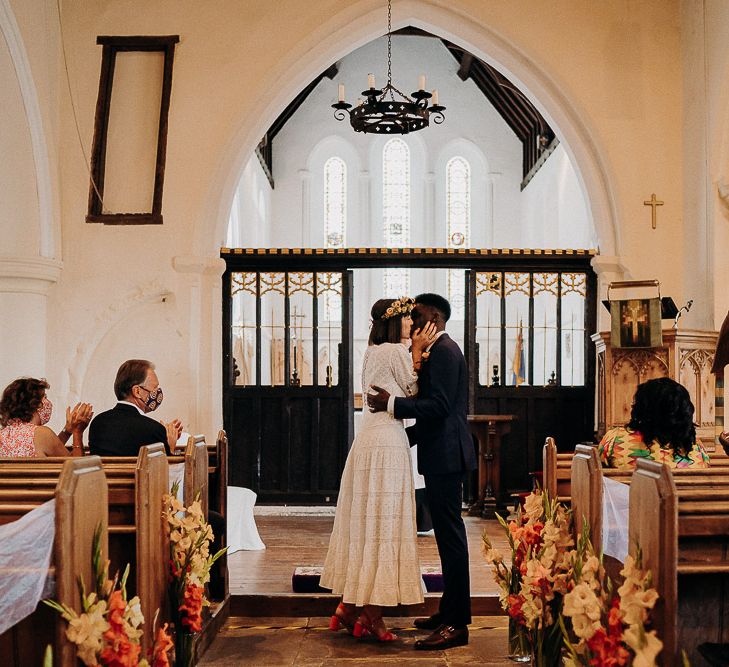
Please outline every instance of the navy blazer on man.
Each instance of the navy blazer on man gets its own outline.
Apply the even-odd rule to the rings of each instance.
[[[416,424],[407,429],[410,442],[418,445],[418,469],[421,474],[428,475],[463,472],[476,468],[475,449],[467,422],[468,390],[467,369],[464,356],[456,342],[446,334],[441,334],[432,345],[428,358],[423,360],[419,376],[417,397],[397,397],[394,401],[394,415],[396,419],[416,418]]]
[[[145,445],[162,442],[169,455],[166,429],[161,423],[143,414],[133,405],[122,403],[118,403],[115,407],[96,416],[91,422],[89,428],[89,446],[91,454],[102,456],[137,456],[140,448]]]

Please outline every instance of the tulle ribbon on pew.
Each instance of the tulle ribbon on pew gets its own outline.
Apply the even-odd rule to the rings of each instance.
[[[16,521],[0,526],[0,635],[26,617],[32,614],[42,599],[52,593],[47,587],[47,583],[54,545],[55,531],[55,498],[32,510]]]
[[[169,488],[172,488],[177,482],[177,498],[180,502],[184,502],[183,493],[184,485],[185,463],[169,464]]]
[[[629,498],[630,486],[603,476],[603,503],[602,550],[604,555],[610,556],[623,563],[628,555],[629,537]]]

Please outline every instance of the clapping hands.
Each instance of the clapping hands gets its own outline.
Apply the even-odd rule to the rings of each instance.
[[[178,440],[183,430],[182,422],[178,419],[175,419],[167,423],[161,422],[164,427],[165,427],[167,435],[167,442],[171,453],[173,453],[176,448]]]
[[[83,432],[89,424],[93,416],[93,408],[91,404],[79,402],[73,408],[67,407],[66,412],[66,423],[64,429],[66,433],[71,434],[75,432]]]

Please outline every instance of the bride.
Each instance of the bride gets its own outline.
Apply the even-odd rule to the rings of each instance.
[[[370,632],[380,641],[391,641],[398,638],[386,629],[382,616],[382,606],[419,604],[423,601],[422,584],[416,542],[415,500],[408,440],[402,423],[387,412],[374,413],[364,410],[360,429],[348,454],[341,481],[333,529],[320,585],[343,597],[331,620],[330,629],[337,630],[342,626],[358,637]],[[417,394],[417,379],[413,359],[419,360],[422,352],[434,339],[435,327],[430,324],[422,331],[412,331],[412,359],[406,346],[411,337],[413,298],[379,299],[371,309],[372,323],[368,347],[363,358],[362,381],[363,397],[372,385],[384,388],[393,396],[411,396]]]

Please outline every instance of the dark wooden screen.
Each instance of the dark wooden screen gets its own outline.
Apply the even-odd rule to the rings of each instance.
[[[254,489],[262,502],[335,502],[353,428],[352,396],[348,380],[352,374],[351,333],[351,271],[264,271],[260,270],[226,271],[223,285],[226,322],[224,328],[224,423],[229,439],[231,484]],[[320,370],[318,363],[304,364],[318,359],[320,348],[326,351],[326,362]],[[332,339],[332,323],[322,318],[336,315],[336,336]],[[245,304],[235,304],[235,298],[244,295]]]
[[[466,269],[467,290],[465,351],[470,373],[469,412],[479,414],[514,414],[517,418],[503,444],[501,482],[507,490],[530,488],[529,472],[541,469],[541,448],[547,435],[554,437],[561,451],[570,450],[593,435],[595,386],[594,348],[590,338],[596,327],[596,277],[590,266],[593,252],[568,250],[406,249],[222,249],[227,268],[223,281],[224,423],[230,439],[230,483],[254,489],[262,502],[335,502],[343,464],[353,435],[351,269],[382,269],[386,267]],[[294,368],[293,352],[302,338],[316,350],[327,346],[331,330],[321,324],[320,309],[341,308],[340,332],[332,345],[338,354],[332,387],[317,363],[299,385],[292,381]],[[341,301],[325,302],[324,294],[312,293],[311,332],[295,329],[299,312],[295,293],[310,275],[342,275]],[[265,355],[264,332],[267,325],[281,327],[284,351],[276,372]],[[243,353],[234,351],[234,327],[249,328],[248,357],[256,360],[246,368],[235,362]],[[232,302],[236,282],[246,289],[253,311],[246,324]],[[263,299],[273,283],[282,286],[280,325]],[[474,500],[475,480],[468,480],[464,499]],[[484,322],[484,304],[488,302],[495,317]],[[499,384],[495,386],[493,368],[496,364]],[[514,358],[523,360],[515,373]],[[521,328],[521,349],[515,346]]]

